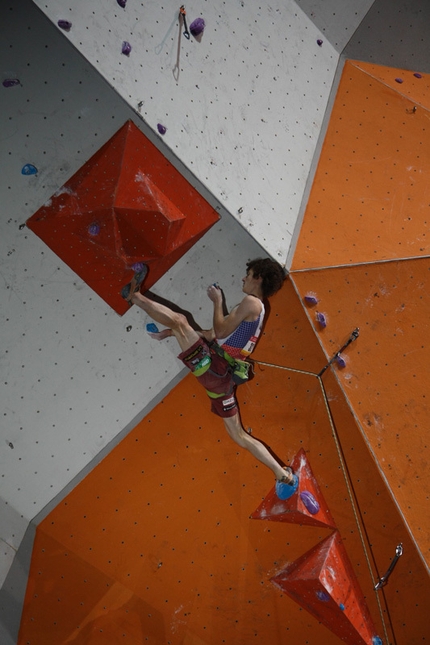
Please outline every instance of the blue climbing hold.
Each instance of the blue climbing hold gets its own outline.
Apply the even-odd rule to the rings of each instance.
[[[22,169],[21,171],[23,175],[33,175],[37,174],[38,170],[37,169],[34,165],[30,164],[25,164]]]
[[[158,327],[154,324],[156,323],[149,323],[146,325],[146,329],[148,333],[158,333],[159,331]]]
[[[297,476],[293,473],[293,484],[289,484],[278,480],[276,482],[276,486],[275,488],[277,497],[281,500],[286,500],[292,497],[293,494],[297,491],[299,482]]]

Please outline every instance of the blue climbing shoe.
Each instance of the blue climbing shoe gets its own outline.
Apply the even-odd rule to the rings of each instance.
[[[147,265],[144,265],[141,271],[134,274],[132,281],[124,286],[121,291],[121,296],[131,304],[130,301],[132,294],[138,292],[148,272],[148,268]]]
[[[299,482],[297,475],[295,475],[290,467],[286,467],[285,470],[290,474],[290,480],[292,475],[293,480],[291,483],[287,483],[287,479],[286,475],[282,480],[276,480],[276,493],[277,497],[281,500],[286,500],[290,498],[297,491]]]

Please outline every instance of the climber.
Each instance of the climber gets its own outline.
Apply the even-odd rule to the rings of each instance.
[[[151,337],[160,341],[171,336],[175,337],[181,350],[178,358],[188,367],[205,389],[211,401],[212,412],[221,417],[229,436],[240,446],[246,449],[258,460],[272,470],[276,479],[276,492],[281,499],[288,499],[298,488],[298,479],[290,467],[282,467],[264,445],[248,433],[242,425],[235,393],[236,388],[231,367],[232,359],[244,359],[251,354],[260,335],[265,313],[264,300],[280,290],[285,278],[285,271],[278,263],[268,258],[248,261],[246,274],[242,281],[242,290],[245,295],[239,304],[225,316],[222,290],[215,284],[208,287],[207,294],[213,305],[213,326],[211,330],[195,331],[182,313],[178,313],[163,304],[154,301],[144,295],[140,291],[148,270],[146,266],[133,277],[132,281],[123,287],[121,294],[131,305],[135,304],[146,312],[153,320],[166,328],[159,332],[149,333]]]

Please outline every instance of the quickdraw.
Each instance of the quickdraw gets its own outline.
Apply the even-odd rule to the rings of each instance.
[[[190,33],[188,30],[186,19],[186,14],[185,7],[183,4],[180,8],[179,14],[179,18],[183,20],[184,30],[183,34],[189,41],[190,37]]]

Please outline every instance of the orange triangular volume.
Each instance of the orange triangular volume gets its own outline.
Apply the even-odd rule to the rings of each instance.
[[[215,210],[132,122],[128,121],[99,151],[94,154],[56,194],[27,221],[28,227],[44,241],[50,248],[118,313],[122,314],[130,308],[120,295],[122,287],[129,282],[138,265],[147,264],[150,269],[143,288],[149,289],[220,217]]]
[[[337,530],[297,560],[283,569],[271,579],[274,584],[322,623],[342,640],[350,645],[371,645],[379,640],[362,592],[351,565],[339,532]]]
[[[252,515],[251,519],[259,519],[302,524],[322,527],[337,528],[308,462],[305,451],[301,449],[293,459],[291,466],[299,479],[299,486],[297,492],[287,500],[281,500],[277,497],[275,486]]]

